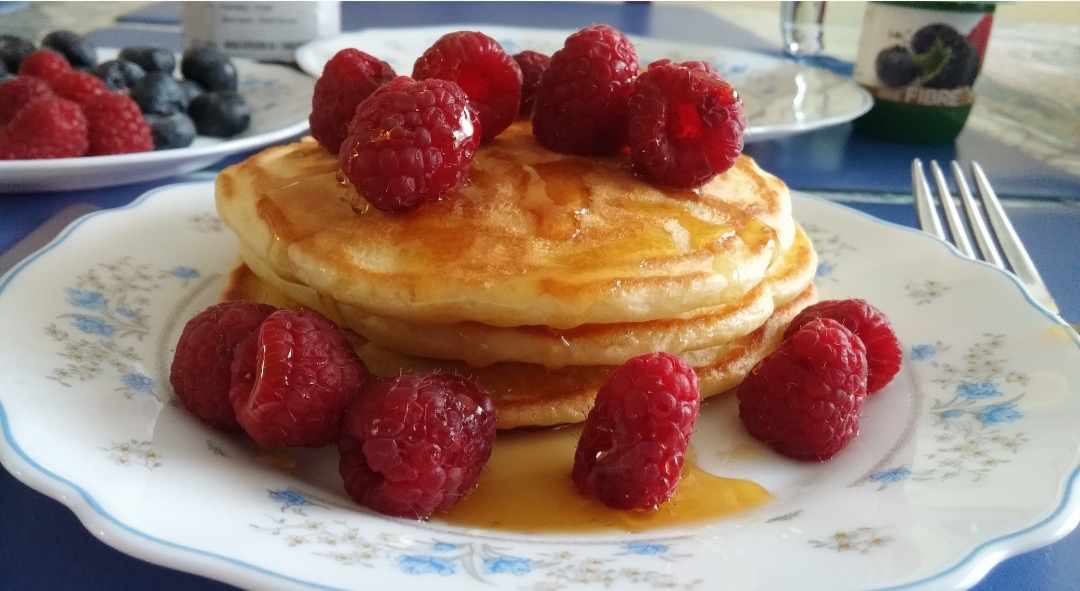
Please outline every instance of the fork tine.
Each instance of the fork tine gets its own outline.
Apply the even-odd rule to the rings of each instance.
[[[1004,262],[987,227],[983,213],[978,209],[962,169],[956,161],[952,161],[951,166],[959,191],[969,223],[983,257],[992,264],[1000,268],[1004,268]]]
[[[928,183],[924,173],[921,160],[916,158],[912,163],[912,178],[918,219],[922,229],[940,239],[945,241],[945,235],[935,207],[933,197]]]
[[[932,160],[930,164],[931,171],[938,189],[938,193],[953,240],[961,253],[969,258],[976,258],[970,239],[957,210],[954,200],[942,171],[936,160]]]
[[[1015,272],[1025,283],[1045,286],[1029,255],[1023,246],[1015,230],[1004,211],[981,166],[976,162],[972,162],[972,171],[988,217],[1009,262]]]

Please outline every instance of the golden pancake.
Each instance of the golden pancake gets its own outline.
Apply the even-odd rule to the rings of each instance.
[[[561,330],[542,326],[496,327],[474,322],[447,324],[421,324],[406,320],[366,314],[362,310],[318,295],[308,287],[286,281],[273,273],[268,264],[246,250],[241,253],[246,264],[264,282],[303,305],[316,309],[383,348],[411,355],[463,361],[477,367],[508,361],[533,363],[555,368],[570,365],[618,365],[635,356],[654,351],[680,352],[718,346],[756,330],[771,316],[776,307],[786,303],[804,291],[813,278],[817,261],[812,245],[801,228],[797,228],[796,238],[791,247],[772,266],[765,280],[739,299],[727,305],[696,311],[690,317],[634,323],[592,324]]]
[[[373,373],[382,377],[415,370],[442,369],[472,376],[487,388],[495,404],[498,427],[504,429],[531,426],[546,426],[583,421],[591,408],[597,390],[615,366],[573,366],[556,369],[525,363],[500,363],[477,369],[463,363],[402,355],[377,346],[356,335],[354,342],[358,354]],[[705,398],[725,392],[740,383],[753,366],[777,346],[788,323],[801,310],[815,301],[816,291],[811,283],[801,294],[782,306],[758,329],[721,347],[687,354],[700,362],[695,368],[698,375],[701,394]],[[267,303],[280,307],[293,307],[295,302],[261,281],[246,266],[242,265],[232,273],[223,300],[239,299]]]
[[[554,153],[536,144],[528,122],[519,122],[479,149],[471,167],[468,185],[438,203],[429,203],[407,214],[392,215],[370,208],[355,213],[348,205],[356,190],[338,176],[338,160],[312,141],[271,148],[221,172],[216,180],[217,211],[251,255],[266,262],[277,276],[309,287],[342,304],[356,307],[365,314],[402,319],[418,324],[476,322],[492,326],[544,326],[562,330],[584,325],[675,319],[699,309],[733,304],[759,284],[774,260],[790,247],[796,233],[786,186],[743,155],[733,167],[693,193],[662,190],[631,176],[619,158],[586,158]]]

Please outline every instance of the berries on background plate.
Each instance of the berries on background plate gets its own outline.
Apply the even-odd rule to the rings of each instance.
[[[52,84],[53,91],[58,95],[77,103],[82,104],[99,95],[109,92],[107,86],[98,78],[89,73],[72,70],[58,77]]]
[[[5,127],[0,130],[0,160],[12,160],[77,157],[86,154],[88,145],[87,121],[78,104],[53,95],[35,98],[22,107]]]
[[[186,147],[192,144],[196,135],[196,131],[193,121],[184,113],[177,112],[170,115],[148,115],[144,116],[150,128],[155,150],[173,149]]]
[[[802,461],[825,461],[842,449],[858,434],[860,413],[866,394],[867,361],[865,347],[859,338],[837,321],[826,318],[819,318],[806,323],[793,332],[778,349],[758,363],[737,389],[740,419],[750,434],[783,455]]]
[[[22,61],[28,56],[35,51],[36,48],[32,42],[26,39],[12,35],[0,35],[0,60],[5,64],[7,71],[13,74],[18,72]]]
[[[136,103],[129,96],[113,93],[105,93],[91,99],[82,105],[86,116],[89,134],[89,155],[107,155],[140,152],[153,150],[154,145],[150,128]]]
[[[236,68],[228,56],[215,48],[206,47],[188,49],[182,56],[181,65],[181,71],[184,78],[196,82],[207,91],[236,91],[238,87],[238,78]]]
[[[161,72],[149,72],[131,89],[130,96],[139,106],[143,113],[150,114],[167,115],[178,112],[184,112],[188,109],[187,93],[171,75]]]
[[[45,36],[41,43],[41,47],[51,49],[61,54],[73,68],[93,68],[97,63],[96,49],[93,45],[74,32],[67,30],[59,30],[51,32]]]
[[[533,117],[533,130],[538,142],[556,152],[586,155],[611,155],[624,146],[626,126],[627,101],[639,69],[636,52],[630,41],[619,31],[607,25],[591,25],[569,36],[563,47],[552,56],[550,66],[542,77],[536,96]]]
[[[50,86],[44,81],[38,78],[27,76],[18,76],[0,84],[0,126],[6,125],[17,113],[20,109],[34,99],[51,96],[54,94]]]
[[[206,92],[196,97],[188,107],[188,113],[194,123],[199,134],[208,136],[225,138],[234,136],[246,130],[250,126],[251,112],[250,108],[242,96],[234,92]]]
[[[898,373],[902,365],[903,351],[887,317],[878,309],[862,299],[822,301],[805,309],[793,319],[786,331],[784,336],[791,336],[805,324],[817,318],[828,318],[839,322],[858,337],[865,346],[868,366],[867,389],[868,395],[876,393],[886,386]]]
[[[651,353],[631,359],[613,372],[597,394],[596,401],[586,420],[576,450],[572,478],[579,490],[614,508],[628,510],[651,510],[666,502],[673,494],[681,477],[687,447],[699,412],[700,398],[696,373],[678,357],[665,353]]]
[[[505,52],[497,41],[482,33],[473,31],[460,31],[444,35],[422,54],[414,64],[413,78],[419,80],[434,78],[453,81],[462,89],[477,112],[481,123],[482,133],[481,141],[491,141],[515,120],[520,109],[522,86],[522,72],[516,61]]]
[[[138,65],[129,61],[117,59],[104,62],[94,68],[94,74],[104,82],[107,87],[114,91],[121,91],[131,89],[146,76],[146,72]]]
[[[349,135],[341,145],[339,156],[341,168],[361,196],[378,209],[389,212],[409,210],[425,202],[440,199],[463,182],[479,142],[481,125],[465,94],[455,82],[437,79],[417,81],[407,77],[398,77],[383,86],[359,105],[348,129]]]
[[[353,403],[342,424],[339,470],[347,492],[356,502],[388,515],[422,519],[447,510],[473,490],[490,456],[496,433],[496,419],[493,404],[488,394],[471,379],[454,374],[453,373],[408,374],[374,380]]]
[[[170,50],[159,47],[140,46],[138,47],[128,47],[121,50],[118,58],[138,65],[145,73],[158,72],[164,73],[171,76],[176,66],[175,54]]]
[[[338,440],[341,421],[347,408],[359,392],[368,376],[368,372],[351,347],[343,332],[329,320],[314,311],[302,309],[276,311],[263,321],[257,332],[238,345],[231,369],[230,399],[238,421],[248,435],[263,447],[301,446],[316,447],[334,443]]]
[[[232,363],[236,346],[246,338],[256,333],[261,323],[275,311],[274,307],[263,304],[233,301],[210,306],[189,320],[185,326],[176,347],[170,372],[170,382],[181,403],[196,416],[211,426],[227,430],[239,429],[229,396]]]
[[[188,80],[177,80],[185,96],[188,105],[198,96],[204,93],[204,89],[195,82]]]
[[[359,50],[348,48],[340,51],[328,61],[315,85],[312,100],[312,110],[309,120],[312,135],[324,148],[336,155],[342,142],[348,134],[348,125],[355,113],[357,105],[373,93],[377,88],[395,77],[394,69],[387,63]]]
[[[518,53],[513,56],[522,72],[522,87],[520,108],[518,114],[519,118],[531,118],[535,101],[535,95],[539,87],[540,81],[544,73],[550,65],[551,57],[535,51],[527,50]]]
[[[61,75],[72,69],[64,57],[59,53],[46,49],[41,49],[33,52],[22,61],[18,74],[37,77],[51,84],[55,80]]]
[[[630,158],[635,170],[657,184],[682,189],[698,187],[716,175],[729,169],[742,152],[744,131],[746,124],[739,95],[731,85],[699,63],[684,65],[663,60],[652,64],[638,77],[629,100],[627,141],[630,149]]]

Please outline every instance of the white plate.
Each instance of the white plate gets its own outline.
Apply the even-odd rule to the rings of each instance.
[[[299,461],[294,471],[277,468],[249,444],[204,427],[172,403],[167,379],[172,349],[184,320],[214,301],[235,258],[236,242],[213,214],[211,183],[194,183],[159,188],[124,209],[90,214],[0,279],[0,376],[0,460],[18,479],[66,504],[103,541],[140,558],[252,588],[487,589],[491,585],[520,589],[769,589],[962,588],[971,585],[1003,558],[1056,540],[1076,526],[1080,511],[1077,477],[1080,407],[1080,336],[1035,304],[1010,275],[965,259],[935,239],[808,196],[795,197],[796,216],[810,229],[822,258],[817,282],[825,297],[866,297],[890,315],[907,352],[903,373],[866,405],[860,438],[829,463],[797,464],[761,449],[749,454],[731,396],[706,404],[694,438],[696,453],[707,470],[760,481],[776,498],[761,508],[704,526],[632,534],[518,535],[378,517],[352,504],[342,491],[334,449],[286,452]]]
[[[661,58],[709,61],[736,86],[743,98],[749,125],[745,137],[746,142],[778,138],[851,121],[868,111],[872,105],[872,96],[851,80],[822,69],[805,66],[767,55],[723,47],[696,45],[648,38],[632,37],[642,66]],[[479,30],[494,38],[511,54],[530,49],[550,54],[559,49],[570,31],[475,24],[461,24],[452,26],[369,29],[311,42],[299,48],[296,54],[298,66],[313,76],[318,77],[327,61],[342,48],[355,47],[387,61],[399,74],[410,75],[414,61],[444,33],[461,30]]]
[[[96,188],[126,184],[178,175],[204,168],[230,155],[258,148],[296,136],[307,131],[314,81],[309,77],[287,66],[260,63],[241,58],[233,58],[239,77],[239,90],[253,111],[249,129],[236,136],[226,139],[198,136],[190,147],[176,149],[117,155],[57,159],[0,161],[0,193],[48,192]],[[100,61],[114,58],[119,51],[115,49],[98,49]]]

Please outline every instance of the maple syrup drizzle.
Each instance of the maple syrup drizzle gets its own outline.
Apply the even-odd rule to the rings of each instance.
[[[673,498],[655,511],[637,512],[612,509],[578,492],[570,477],[580,427],[519,432],[499,432],[492,456],[481,477],[477,489],[440,519],[456,526],[528,532],[638,531],[707,522],[761,505],[769,501],[772,497],[763,487],[751,481],[718,477],[699,468],[689,453],[681,481]]]

